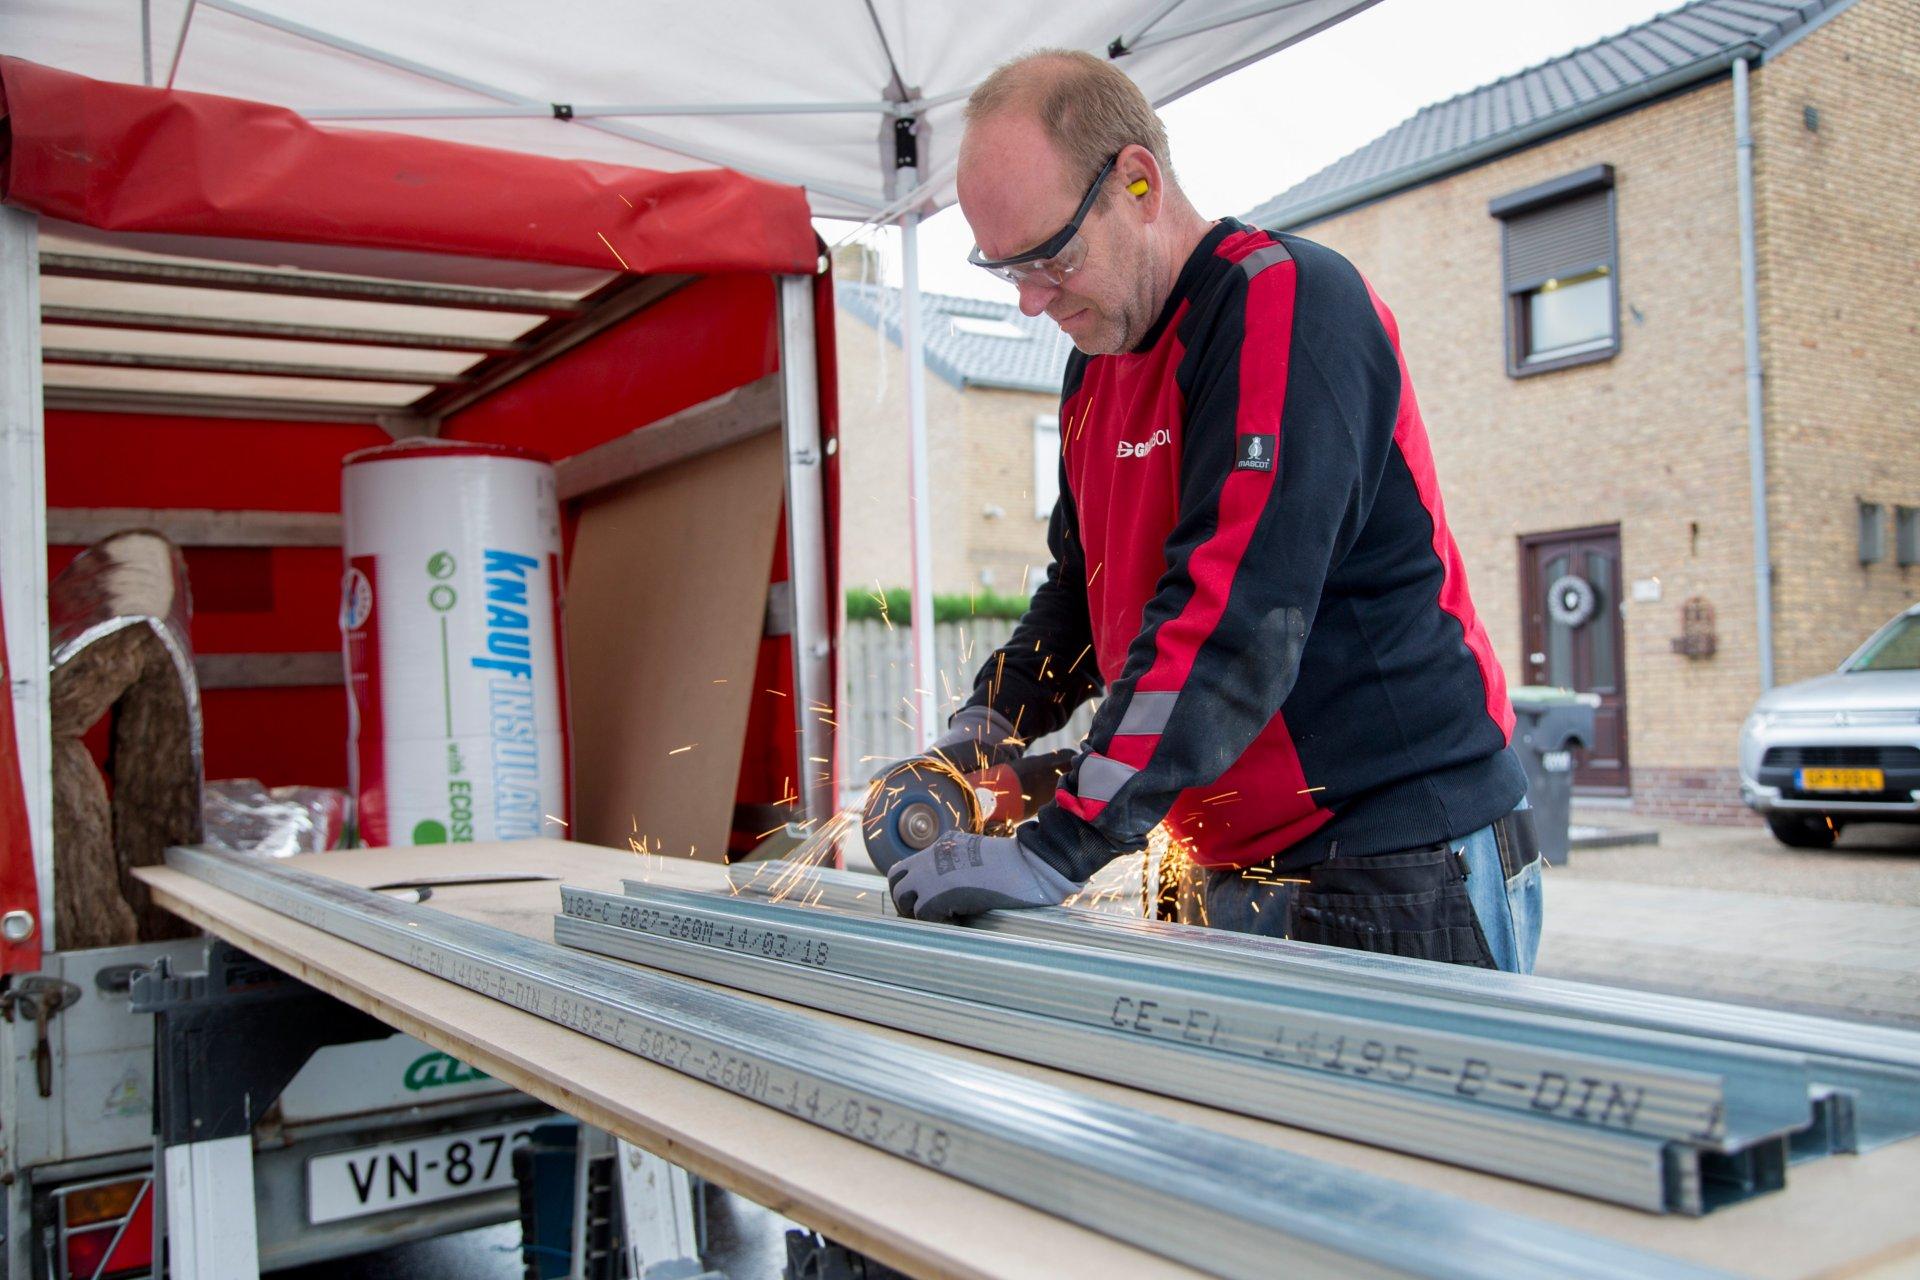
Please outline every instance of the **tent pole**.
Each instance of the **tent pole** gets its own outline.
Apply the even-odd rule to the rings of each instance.
[[[879,101],[816,102],[812,103],[628,104],[571,104],[572,120],[627,117],[714,117],[752,115],[894,114],[893,104]],[[503,104],[488,106],[443,106],[421,107],[389,106],[300,108],[299,115],[312,120],[551,119],[553,112],[551,104]]]
[[[801,275],[777,276],[786,482],[787,541],[792,612],[791,643],[794,679],[794,709],[798,738],[795,785],[807,819],[823,824],[838,807],[832,779],[834,693],[831,682],[832,625],[829,611],[823,449],[812,278]]]
[[[196,8],[198,0],[189,0],[183,16],[173,51],[165,87],[169,89],[173,87]]]
[[[1109,57],[1117,56],[1113,50],[1117,50],[1120,54],[1131,51],[1135,44],[1184,0],[1163,0],[1130,31],[1125,31],[1112,42]]]
[[[1164,29],[1149,35],[1144,35],[1125,48],[1124,52],[1131,53],[1166,44],[1193,35],[1201,34],[1231,25],[1302,5],[1309,0],[1264,0],[1258,3],[1183,25]]]
[[[907,212],[900,218],[903,244],[902,341],[907,363],[906,382],[908,413],[909,494],[911,537],[911,606],[912,670],[918,744],[924,748],[945,726],[936,716],[935,622],[932,613],[931,526],[924,368],[924,336],[921,325],[918,262],[918,212]]]
[[[0,496],[0,595],[4,596],[5,634],[18,759],[25,798],[38,897],[38,943],[43,952],[54,948],[50,707],[50,647],[46,545],[46,509],[37,215],[27,210],[0,206]]]

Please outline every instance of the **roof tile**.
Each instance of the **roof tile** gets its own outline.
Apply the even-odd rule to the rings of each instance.
[[[934,293],[922,293],[921,319],[926,335],[926,367],[956,387],[977,386],[1059,394],[1072,341],[1051,319],[1024,316],[1016,305]],[[901,340],[900,320],[901,290],[876,284],[843,281],[835,283],[838,306],[865,323],[880,329],[897,345]],[[966,331],[951,322],[957,317],[996,322],[1013,326],[1024,336],[998,336]]]
[[[1765,50],[1797,34],[1802,27],[1844,7],[1851,0],[1696,0],[1677,9],[1552,60],[1430,106],[1248,213],[1245,220],[1260,226],[1283,227],[1333,211],[1325,206],[1348,193],[1385,194],[1378,186],[1404,173],[1407,185],[1431,176],[1457,154],[1465,164],[1468,150],[1513,134],[1513,145],[1521,145],[1525,131],[1570,111],[1605,111],[1611,98],[1625,105],[1648,81],[1695,66],[1705,76],[1730,52],[1749,42]]]

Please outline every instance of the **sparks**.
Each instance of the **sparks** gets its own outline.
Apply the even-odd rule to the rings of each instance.
[[[619,252],[602,232],[596,231],[596,233],[619,263],[623,271],[631,271],[631,268]]]
[[[670,756],[684,753],[690,751],[699,745],[698,742],[670,750],[667,754]]]

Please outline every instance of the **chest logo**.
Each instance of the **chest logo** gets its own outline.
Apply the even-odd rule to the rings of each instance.
[[[1171,444],[1171,433],[1167,428],[1156,429],[1146,440],[1137,443],[1123,440],[1118,443],[1116,457],[1122,459],[1147,457],[1156,447]]]
[[[1238,445],[1235,469],[1264,472],[1270,472],[1274,466],[1275,437],[1252,434],[1238,435]]]

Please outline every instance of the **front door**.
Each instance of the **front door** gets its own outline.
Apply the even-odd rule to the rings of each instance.
[[[1626,795],[1629,789],[1625,704],[1619,527],[1609,526],[1521,537],[1521,598],[1527,683],[1556,686],[1599,695],[1593,747],[1577,755],[1573,783],[1576,793]]]

